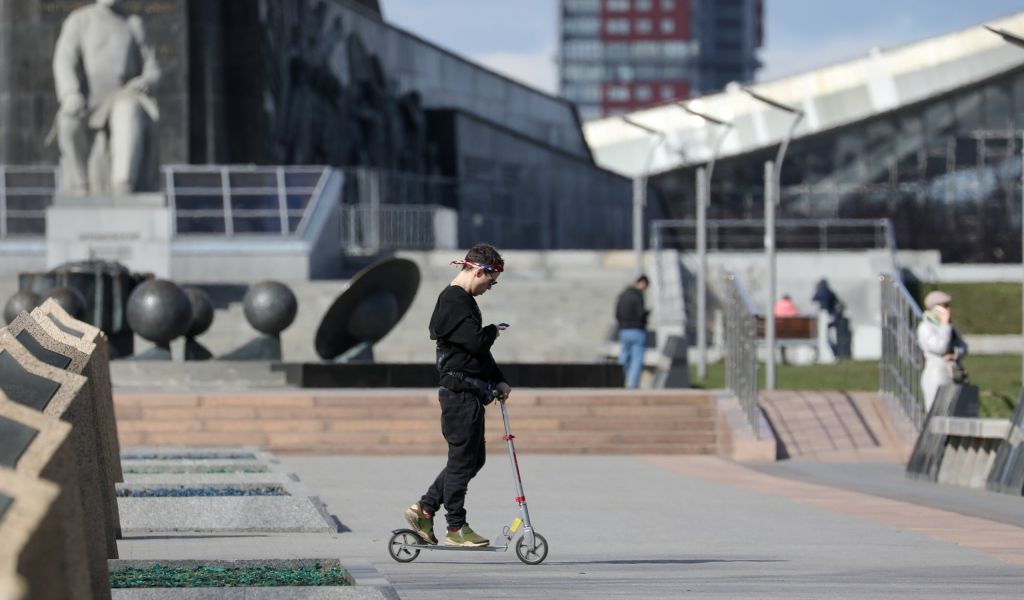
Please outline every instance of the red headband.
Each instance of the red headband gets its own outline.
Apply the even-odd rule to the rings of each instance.
[[[475,268],[480,268],[487,272],[503,272],[503,265],[499,264],[482,264],[465,260],[454,260],[449,263],[452,265],[456,265],[469,266]]]

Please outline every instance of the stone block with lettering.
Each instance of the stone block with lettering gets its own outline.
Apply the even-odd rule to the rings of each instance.
[[[102,349],[98,349],[97,344],[83,337],[77,337],[59,328],[55,322],[39,313],[38,318],[23,313],[8,326],[9,332],[38,359],[45,363],[87,377],[92,392],[83,396],[83,400],[91,401],[92,406],[90,410],[94,417],[94,427],[103,450],[100,456],[100,479],[115,483],[123,480],[117,440],[116,422],[113,413],[109,374],[109,364]],[[71,326],[82,330],[88,327],[87,323],[72,320]],[[120,520],[115,512],[109,516],[109,521],[116,523]],[[48,310],[60,310],[58,306],[47,306]],[[62,318],[70,319],[65,312]]]
[[[123,481],[118,437],[112,395],[107,337],[101,330],[87,323],[73,318],[54,300],[48,298],[42,305],[33,310],[31,315],[55,339],[62,341],[89,355],[89,362],[81,373],[89,379],[92,388],[98,424],[98,429],[104,449],[104,463],[115,482]],[[58,336],[63,333],[65,337]]]
[[[21,475],[8,468],[0,467],[0,548],[0,578],[22,578],[26,588],[25,598],[36,599],[72,600],[64,575],[60,570],[60,562],[53,559],[61,553],[63,543],[60,535],[61,519],[58,502],[61,491],[57,484],[44,480]]]
[[[62,490],[58,501],[63,545],[63,553],[53,558],[59,562],[72,597],[109,598],[110,592],[106,555],[102,532],[97,529],[95,520],[87,520],[82,511],[80,491],[71,438],[72,430],[71,425],[10,401],[0,393],[0,465],[28,477],[44,479],[58,484]]]
[[[52,207],[46,210],[47,252],[47,267],[54,268],[64,263],[93,259],[116,261],[139,273],[154,273],[157,277],[170,278],[170,265],[173,216],[163,194],[132,194],[123,196],[100,197],[86,196],[57,196]]]
[[[46,364],[34,357],[5,327],[0,332],[0,391],[14,402],[72,424],[72,438],[81,493],[83,514],[97,522],[102,530],[96,534],[105,541],[107,558],[117,558],[116,540],[120,533],[120,521],[111,521],[111,515],[117,515],[115,482],[101,478],[100,462],[103,451],[94,425],[96,416],[92,413],[91,389],[86,378]]]

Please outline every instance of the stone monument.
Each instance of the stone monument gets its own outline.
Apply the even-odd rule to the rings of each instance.
[[[77,195],[127,194],[158,189],[159,174],[158,139],[159,112],[151,91],[159,83],[161,72],[140,17],[122,12],[120,0],[98,0],[93,4],[74,10],[64,22],[54,50],[53,71],[59,108],[54,125],[54,132],[60,149],[62,170],[61,187],[65,193]]]
[[[98,258],[119,261],[140,272],[150,272],[167,277],[170,273],[171,214],[159,189],[159,110],[152,92],[162,76],[153,47],[149,44],[141,18],[124,12],[121,0],[99,0],[70,12],[63,24],[53,52],[53,74],[59,108],[49,140],[57,139],[61,157],[61,189],[47,213],[47,263],[50,268],[69,261]]]

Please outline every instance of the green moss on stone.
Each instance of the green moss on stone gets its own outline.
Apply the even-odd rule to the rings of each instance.
[[[291,586],[346,586],[348,582],[343,571],[338,566],[328,567],[316,564],[302,567],[274,567],[264,566],[242,567],[202,567],[187,568],[156,566],[149,568],[127,568],[114,571],[110,574],[111,588],[183,588],[206,587],[268,587]]]

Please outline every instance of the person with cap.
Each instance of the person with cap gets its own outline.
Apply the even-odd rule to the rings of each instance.
[[[442,504],[446,510],[447,531],[445,546],[486,547],[490,542],[473,531],[468,524],[464,504],[469,482],[481,469],[486,459],[484,432],[485,408],[498,395],[506,399],[512,391],[489,350],[507,324],[483,325],[481,312],[474,298],[496,286],[505,264],[498,251],[489,244],[477,244],[470,249],[463,260],[451,261],[462,268],[457,276],[439,295],[429,325],[430,338],[436,341],[437,365],[440,375],[439,397],[442,433],[448,445],[447,463],[419,501],[405,510],[405,518],[412,528],[428,545],[439,543],[433,531],[433,517]]]
[[[917,329],[917,340],[926,360],[920,382],[926,413],[930,411],[940,387],[947,384],[963,382],[963,369],[959,362],[967,355],[967,344],[952,325],[951,295],[936,289],[925,296],[925,310]]]

